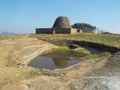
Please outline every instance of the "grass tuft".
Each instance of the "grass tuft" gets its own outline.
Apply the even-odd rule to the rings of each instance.
[[[76,50],[75,51],[75,52],[80,53],[85,53],[90,52],[86,49],[81,47]]]
[[[87,56],[86,55],[85,59],[90,59],[99,58],[100,56],[100,54],[91,54]]]
[[[107,35],[99,34],[84,33],[80,33],[82,34],[58,34],[60,35],[56,34],[30,34],[29,37],[30,37],[34,38],[32,37],[37,38],[41,40],[47,40],[45,41],[49,40],[47,41],[52,40],[66,40],[64,39],[69,40],[75,40],[88,41],[98,43],[107,45],[112,46],[119,47],[120,49],[120,36]]]
[[[106,57],[111,55],[111,53],[107,52],[105,52],[101,54],[92,54],[85,56],[85,59],[93,59],[102,57]]]
[[[65,52],[63,51],[69,51],[70,50],[69,47],[65,46],[60,46],[57,50]]]

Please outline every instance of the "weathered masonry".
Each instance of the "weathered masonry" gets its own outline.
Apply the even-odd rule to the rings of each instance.
[[[61,16],[56,19],[54,24],[52,28],[36,28],[36,34],[74,34],[78,33],[77,29],[75,29],[71,28],[70,22],[68,18],[63,16]]]
[[[53,34],[53,32],[52,28],[36,28],[36,34]]]

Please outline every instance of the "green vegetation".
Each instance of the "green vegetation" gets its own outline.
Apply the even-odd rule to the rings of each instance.
[[[63,52],[65,51],[69,51],[70,49],[66,46],[62,46],[56,49]]]
[[[109,46],[113,46],[118,47],[120,48],[120,36],[107,35],[101,34],[95,34],[87,33],[84,33],[80,34],[71,34],[73,35],[67,34],[58,34],[60,35],[56,34],[36,34],[38,35],[34,34],[29,35],[29,37],[37,38],[41,40],[47,40],[45,41],[54,40],[76,40],[87,41],[94,42],[107,45]]]
[[[97,58],[110,56],[112,54],[108,52],[105,52],[101,54],[92,54],[85,56],[85,59],[92,59]]]
[[[86,55],[85,59],[90,59],[102,57],[101,56],[100,54],[91,54],[87,56]]]
[[[96,27],[86,23],[76,23],[72,25],[73,28],[77,28],[78,30],[82,30],[84,32],[94,33],[96,29]]]
[[[75,51],[75,52],[80,53],[88,53],[89,51],[87,49],[80,47],[76,50]]]
[[[106,56],[104,57],[109,56],[112,54],[109,52],[105,52],[100,55],[102,56]]]
[[[74,50],[71,51],[74,51],[76,53],[81,53],[81,54],[89,52],[87,49],[80,47]],[[61,46],[58,48],[54,50],[57,50],[61,52],[65,52],[71,50],[69,47],[65,46]]]
[[[73,35],[69,34],[58,34],[60,35],[56,34],[23,34],[19,35],[21,34],[7,35],[0,35],[0,40],[10,39],[11,37],[11,39],[25,37],[37,38],[41,40],[47,40],[45,41],[54,40],[76,40],[87,41],[94,42],[107,45],[112,46],[119,47],[120,49],[120,36],[107,35],[103,34],[98,34],[86,33],[83,33],[79,34],[71,34]]]

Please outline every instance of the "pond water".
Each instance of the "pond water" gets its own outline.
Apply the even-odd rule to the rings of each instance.
[[[28,62],[28,66],[34,67],[36,68],[40,68],[44,69],[42,68],[49,69],[57,69],[57,68],[61,69],[66,67],[80,62],[80,58],[85,55],[72,51],[61,52],[59,51],[54,51],[54,52],[47,54],[39,56],[35,58],[29,63]]]

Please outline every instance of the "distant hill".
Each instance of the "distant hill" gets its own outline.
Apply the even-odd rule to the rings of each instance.
[[[0,34],[5,35],[11,34],[15,34],[16,33],[8,32],[4,32],[0,33]]]

